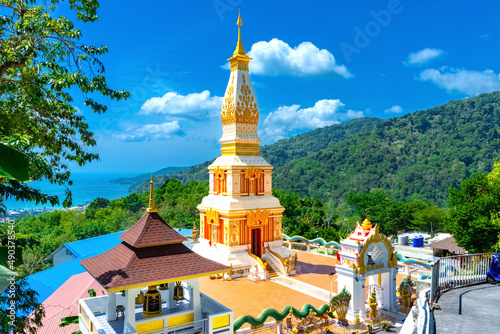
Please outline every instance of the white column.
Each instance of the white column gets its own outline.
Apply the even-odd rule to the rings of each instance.
[[[357,287],[358,295],[357,301],[358,301],[357,309],[358,308],[357,314],[359,314],[360,320],[361,321],[363,321],[367,316],[366,307],[365,292],[366,284],[365,286],[366,280],[366,279],[365,275],[358,275],[358,282],[354,283]]]
[[[197,321],[202,319],[201,301],[200,294],[198,279],[196,278],[194,279],[188,280],[187,282],[191,287],[191,299],[192,305],[194,312],[194,321]]]
[[[116,293],[114,292],[108,292],[108,298],[107,296],[108,301],[107,305],[106,310],[107,321],[112,321],[116,320]]]
[[[169,295],[168,300],[168,307],[169,309],[173,309],[177,307],[177,304],[175,300],[174,299],[174,294],[175,282],[170,282],[172,283],[168,283],[168,291]]]
[[[135,328],[135,298],[139,293],[142,290],[139,288],[135,288],[137,289],[126,290],[126,297],[127,301],[125,307],[125,319],[124,321],[125,327],[127,323],[131,325],[131,326]]]
[[[392,312],[397,312],[399,308],[399,306],[397,300],[397,296],[396,291],[397,287],[396,276],[397,278],[398,269],[396,266],[395,268],[391,268],[390,277],[391,275],[391,283],[392,283],[390,287],[391,305],[390,310]]]
[[[344,286],[348,292],[351,293],[351,299],[347,315],[347,319],[351,321],[355,320],[355,297],[357,296],[355,276],[356,276],[355,269],[348,268],[343,266],[338,266],[336,267],[338,278],[337,293],[339,293],[343,290]]]

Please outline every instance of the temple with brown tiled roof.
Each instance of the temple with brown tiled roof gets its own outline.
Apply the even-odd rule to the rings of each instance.
[[[231,271],[230,267],[208,259],[194,252],[183,243],[186,239],[167,224],[158,213],[155,206],[153,179],[151,179],[150,199],[147,211],[139,221],[120,237],[123,241],[107,252],[80,261],[82,265],[97,282],[108,292],[107,296],[80,300],[80,327],[83,333],[138,333],[154,331],[165,332],[174,328],[195,332],[201,325],[208,332],[206,325],[222,333],[229,333],[232,329],[232,311],[217,303],[199,291],[198,277],[223,275]],[[103,311],[102,315],[95,315]]]

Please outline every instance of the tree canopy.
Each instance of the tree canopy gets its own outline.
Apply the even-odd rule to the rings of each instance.
[[[27,0],[0,0],[0,7],[5,14],[0,16],[0,142],[18,150],[28,155],[31,180],[48,179],[51,183],[66,186],[71,185],[68,163],[74,161],[80,166],[99,158],[98,154],[89,152],[87,148],[96,144],[93,134],[84,118],[74,104],[73,93],[78,90],[82,93],[86,106],[96,113],[103,113],[108,108],[94,98],[100,95],[116,100],[129,97],[129,92],[111,89],[107,84],[105,77],[105,68],[99,57],[109,51],[107,47],[88,45],[82,42],[82,33],[69,18],[55,15],[55,5],[59,4],[60,0],[41,1]],[[59,204],[59,199],[55,196],[49,196],[17,180],[0,178],[0,196],[31,200],[44,203]],[[93,22],[97,20],[98,0],[68,0],[69,6],[76,14],[77,20],[84,22]],[[70,206],[72,201],[71,191],[67,188],[63,206]]]
[[[500,161],[496,160],[493,171],[488,175],[478,173],[467,179],[463,180],[459,188],[449,187],[450,219],[450,229],[458,244],[466,249],[470,252],[487,252],[500,245],[500,223],[499,219],[500,209],[500,173]]]

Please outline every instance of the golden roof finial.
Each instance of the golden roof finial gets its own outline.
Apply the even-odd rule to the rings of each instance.
[[[153,212],[157,212],[154,199],[154,184],[153,175],[151,176],[150,187],[150,191],[149,206],[146,211],[151,213]]]
[[[241,16],[241,11],[240,9],[237,22],[238,28],[238,40],[236,48],[233,54],[234,55],[246,55],[246,51],[244,49],[242,45],[241,38],[241,27],[242,23]]]
[[[363,230],[370,230],[372,228],[372,224],[371,223],[368,219],[367,217],[363,222],[362,225]]]

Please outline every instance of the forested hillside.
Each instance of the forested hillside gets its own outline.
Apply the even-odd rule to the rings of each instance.
[[[329,146],[344,140],[354,135],[371,130],[374,126],[383,120],[369,117],[352,120],[347,122],[313,130],[287,139],[280,140],[273,144],[261,147],[261,155],[265,157],[276,169],[294,159],[304,157],[312,152],[316,152]],[[184,183],[192,181],[208,182],[208,173],[207,168],[216,157],[213,159],[192,167],[175,174],[170,173],[166,175],[155,177],[155,184],[162,184],[168,178],[174,177]],[[141,193],[149,190],[149,181],[147,180],[138,185],[133,191]]]
[[[340,200],[350,191],[356,193],[382,189],[397,200],[407,200],[411,198],[431,199],[442,205],[446,205],[447,190],[449,186],[458,186],[463,179],[476,172],[491,172],[493,165],[493,160],[500,155],[500,92],[483,94],[473,98],[450,102],[445,105],[387,120],[378,124],[370,131],[357,135],[300,159],[293,160],[274,171],[274,186],[306,195],[326,199]]]
[[[462,100],[453,101],[441,106],[386,120],[364,118],[312,131],[262,147],[261,154],[275,167],[273,185],[306,196],[339,202],[349,192],[370,192],[381,188],[397,200],[410,200],[414,199],[433,200],[441,206],[446,206],[447,187],[459,185],[460,181],[476,172],[491,172],[493,159],[500,155],[500,91]],[[194,180],[207,182],[208,176],[206,168],[211,162],[206,162],[167,177],[176,177],[184,183]],[[143,183],[136,191],[147,191],[147,183]]]

